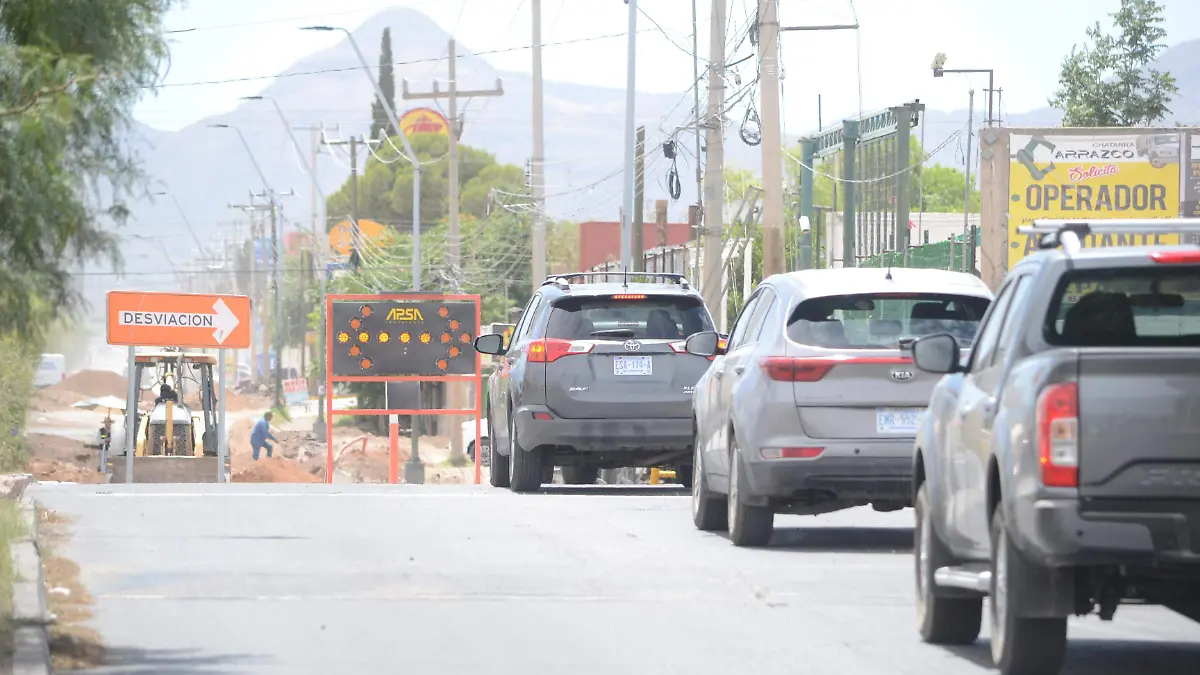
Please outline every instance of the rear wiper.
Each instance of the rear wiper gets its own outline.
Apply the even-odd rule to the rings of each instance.
[[[630,338],[634,336],[635,332],[631,329],[609,329],[594,331],[590,333],[591,336],[604,337],[621,337]]]

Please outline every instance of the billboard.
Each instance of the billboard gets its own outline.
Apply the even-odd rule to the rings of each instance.
[[[1200,199],[1200,166],[1189,172],[1188,199],[1180,198],[1184,188],[1181,172],[1181,153],[1191,145],[1189,134],[1156,132],[1138,134],[1135,130],[1123,130],[1117,134],[1057,134],[1050,133],[1012,134],[1010,141],[1008,227],[1008,269],[1036,250],[1036,238],[1017,233],[1017,228],[1036,219],[1119,219],[1176,218],[1200,210],[1200,204],[1193,200]],[[1181,238],[1175,234],[1114,235],[1090,235],[1082,242],[1085,247],[1178,244]]]
[[[448,136],[450,128],[448,121],[440,112],[429,108],[415,108],[404,113],[398,121],[405,136],[410,138],[414,135],[424,133]]]
[[[331,370],[335,376],[430,376],[474,374],[477,370],[473,344],[477,323],[477,311],[475,302],[430,300],[426,301],[397,301],[333,302],[330,323],[333,335]]]
[[[330,248],[336,255],[349,256],[354,246],[353,223],[349,220],[343,220],[329,230],[329,242]],[[389,228],[377,222],[361,218],[358,219],[359,237],[375,244],[383,244],[382,240]]]

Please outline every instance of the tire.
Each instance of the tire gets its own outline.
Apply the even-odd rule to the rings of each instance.
[[[699,443],[695,443],[694,448],[691,508],[693,521],[696,528],[702,531],[724,531],[728,529],[727,508],[724,496],[711,491],[708,486],[708,482],[705,472]]]
[[[676,467],[676,483],[687,489],[691,489],[693,484],[694,476],[693,464],[682,464]]]
[[[1001,675],[1057,675],[1064,665],[1067,645],[1067,618],[1027,618],[1019,616],[1021,608],[1010,601],[1022,593],[1024,581],[1021,575],[1026,565],[1012,545],[1007,529],[1002,507],[998,506],[992,518],[991,531],[992,565],[992,583],[990,591],[990,633],[992,658]]]
[[[514,492],[529,492],[539,490],[544,480],[544,468],[541,461],[540,453],[522,448],[517,435],[516,416],[510,412],[509,423],[510,453],[508,458],[509,480],[509,488]]]
[[[743,498],[748,487],[748,482],[745,477],[742,457],[735,440],[731,440],[729,490],[727,497],[727,516],[730,540],[736,547],[762,547],[768,544],[772,536],[774,513],[770,507],[754,506],[744,503]]]
[[[922,484],[918,490],[915,507],[916,521],[914,532],[914,551],[917,616],[920,635],[926,643],[946,645],[969,645],[977,640],[981,627],[983,598],[939,597],[934,579],[935,569],[953,564],[953,559],[932,526],[932,514],[927,485]]]
[[[594,466],[582,465],[574,466],[563,466],[562,471],[563,481],[568,485],[590,485],[595,484],[599,475],[599,468]]]
[[[470,462],[474,463],[475,459],[475,441],[470,441],[466,449],[466,454]]]
[[[507,488],[509,485],[509,458],[499,454],[495,443],[490,443],[488,449],[490,457],[489,466],[489,482],[493,487],[502,488]],[[493,428],[489,409],[488,413],[489,429]]]

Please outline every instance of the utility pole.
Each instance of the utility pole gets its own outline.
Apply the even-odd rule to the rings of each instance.
[[[638,126],[636,133],[635,162],[635,187],[632,224],[632,253],[633,271],[645,272],[644,211],[644,184],[645,180],[644,169],[645,126]]]
[[[449,188],[448,202],[449,208],[449,227],[447,247],[448,261],[451,273],[457,281],[461,274],[460,261],[461,236],[459,229],[459,172],[458,141],[462,132],[462,125],[458,113],[458,100],[459,96],[468,98],[500,96],[504,93],[501,80],[497,78],[495,88],[480,90],[462,90],[458,89],[456,64],[457,58],[455,39],[450,39],[448,45],[448,55],[449,87],[447,91],[441,91],[436,80],[430,92],[414,93],[409,91],[407,80],[402,80],[402,96],[404,100],[433,99],[448,99],[450,129],[448,154]]]
[[[965,182],[963,214],[964,218],[962,271],[967,272],[975,269],[974,264],[975,247],[971,235],[970,221],[972,180],[972,147],[973,125],[974,89],[969,89],[969,110],[967,142],[965,165]],[[989,124],[991,114],[989,109]]]
[[[763,278],[784,272],[782,144],[780,136],[779,65],[777,0],[758,0],[759,39],[761,82],[763,206]]]
[[[449,226],[447,248],[448,266],[456,287],[455,292],[461,292],[460,281],[462,277],[461,260],[461,239],[459,217],[459,168],[458,141],[462,132],[462,124],[458,114],[458,97],[463,96],[468,98],[500,96],[504,94],[502,82],[497,77],[495,89],[465,90],[458,89],[456,61],[456,40],[450,39],[448,45],[448,91],[442,92],[435,81],[431,92],[413,93],[409,91],[407,80],[402,80],[402,96],[404,100],[429,99],[448,99],[450,129],[448,154],[449,190],[448,200],[449,212]],[[450,400],[460,409],[467,408],[464,402],[466,389],[463,382],[454,381],[447,387]],[[452,461],[461,458],[463,451],[461,434],[451,432],[450,436],[451,442],[450,453]],[[458,416],[448,418],[451,430],[458,429],[462,421]]]
[[[533,153],[530,164],[530,173],[531,193],[535,204],[531,236],[532,260],[532,284],[535,291],[547,276],[546,230],[545,219],[544,148],[543,86],[541,42],[541,0],[531,0],[532,20],[532,79],[533,101],[532,105],[533,127]]]
[[[628,5],[627,65],[625,138],[624,185],[621,250],[621,265],[624,270],[631,270],[633,257],[632,222],[634,207],[635,159],[635,118],[636,48],[637,0],[626,0]]]
[[[710,46],[707,111],[703,121],[706,132],[706,147],[704,184],[705,190],[702,215],[703,219],[703,268],[701,288],[705,303],[718,322],[725,312],[720,303],[722,297],[724,180],[723,175],[724,162],[723,139],[726,15],[727,0],[711,0]]]
[[[691,0],[693,34],[692,38],[693,72],[694,77],[693,90],[694,106],[693,117],[697,122],[695,138],[696,176],[696,199],[695,210],[689,209],[689,220],[690,230],[697,244],[694,250],[695,254],[693,264],[693,283],[700,283],[699,272],[699,251],[700,231],[697,226],[700,214],[703,210],[703,189],[701,161],[702,154],[701,141],[702,126],[700,124],[700,100],[699,96],[700,88],[697,9],[697,0]]]
[[[351,226],[352,230],[350,259],[354,259],[361,241],[361,234],[359,226],[358,191],[358,169],[357,158],[358,144],[372,142],[365,139],[360,140],[357,136],[352,136],[346,141],[323,142],[328,146],[339,146],[344,145],[348,146],[351,172],[350,190],[351,206]]]

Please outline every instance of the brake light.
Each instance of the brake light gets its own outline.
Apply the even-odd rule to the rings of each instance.
[[[1153,252],[1149,254],[1150,259],[1155,263],[1164,264],[1200,264],[1200,250],[1190,251],[1163,251]]]
[[[1037,424],[1040,470],[1042,483],[1049,487],[1078,487],[1078,456],[1079,450],[1078,427],[1078,388],[1076,383],[1062,383],[1049,386],[1039,395],[1037,403]]]
[[[760,449],[760,455],[765,459],[813,459],[821,455],[824,451],[824,447],[793,447],[791,448],[764,448]]]
[[[550,363],[565,356],[590,353],[596,346],[592,343],[549,338],[532,341],[528,350],[528,361],[532,363]]]
[[[612,296],[612,300],[642,300],[646,298],[646,294],[618,294]]]
[[[835,367],[841,365],[896,365],[912,363],[912,359],[903,357],[768,357],[762,360],[761,366],[765,374],[772,380],[798,382],[816,382],[821,380]]]
[[[686,353],[686,341],[670,342],[670,346],[673,352],[677,354],[682,354]]]

